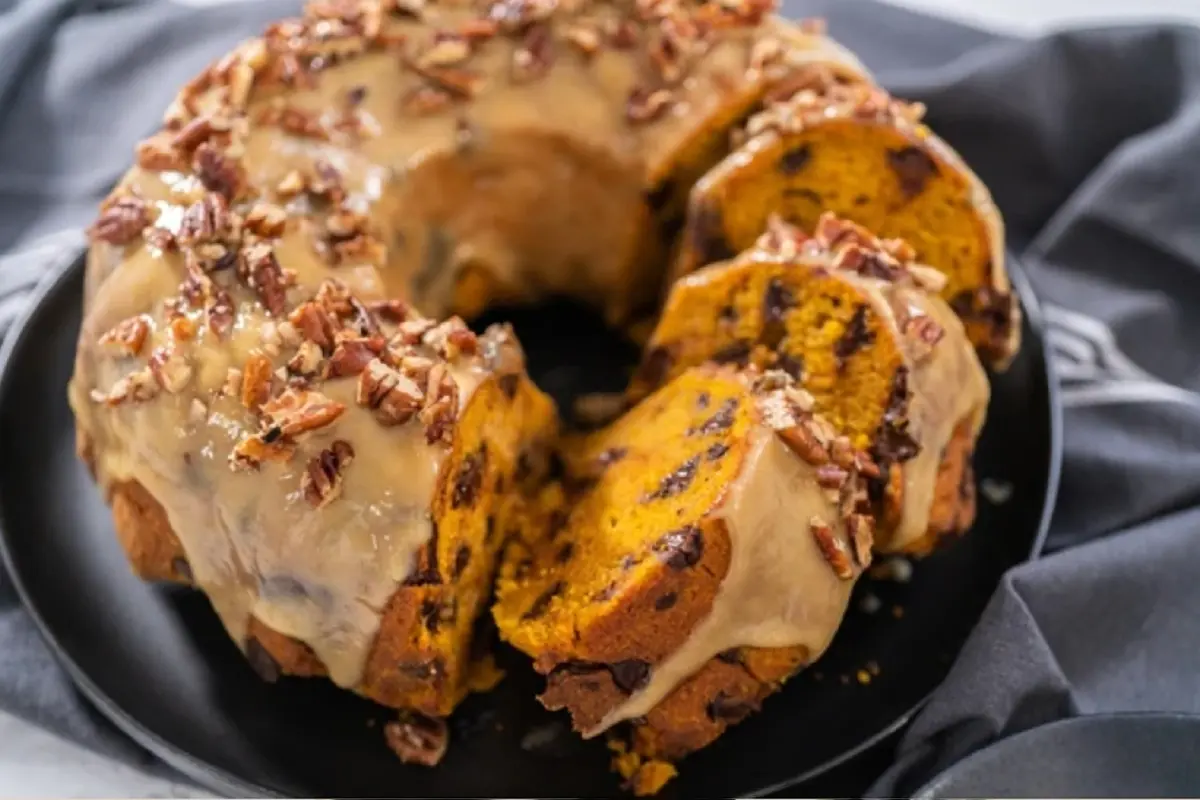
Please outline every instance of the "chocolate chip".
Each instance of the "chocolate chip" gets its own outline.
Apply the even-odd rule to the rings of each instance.
[[[171,562],[171,569],[173,573],[188,582],[194,582],[194,577],[190,565],[186,558],[180,557],[175,557]]]
[[[617,687],[623,691],[630,694],[644,687],[649,678],[650,667],[647,662],[636,659],[627,659],[609,665],[613,680]]]
[[[558,564],[564,564],[570,560],[574,552],[575,546],[573,542],[566,542],[559,550],[556,554],[555,559]]]
[[[616,589],[616,582],[611,582],[601,590],[592,595],[591,600],[593,602],[604,602],[610,599],[615,595]]]
[[[781,174],[787,176],[792,176],[799,172],[811,160],[811,151],[809,145],[803,145],[785,152],[778,165],[778,169]]]
[[[700,528],[694,525],[690,525],[683,528],[667,533],[658,540],[653,547],[654,551],[659,554],[666,564],[673,569],[680,570],[695,566],[701,560],[703,553],[703,540]]]
[[[663,182],[645,193],[645,198],[646,204],[651,211],[658,212],[663,210],[671,200],[675,193],[675,188],[671,180],[664,180]]]
[[[726,323],[727,325],[731,325],[737,321],[738,315],[737,310],[732,306],[721,306],[721,310],[717,312],[717,321]]]
[[[727,399],[716,413],[698,426],[688,429],[687,435],[709,435],[729,430],[733,426],[738,403],[736,399]]]
[[[473,507],[482,484],[483,476],[487,462],[487,448],[485,443],[475,452],[465,457],[460,465],[453,492],[451,502],[452,508],[457,509],[464,506]]]
[[[645,496],[644,500],[648,501],[671,498],[687,490],[694,479],[699,463],[699,457],[693,457],[685,462],[661,480],[659,486],[652,492]]]
[[[456,552],[453,566],[452,577],[456,578],[461,575],[468,565],[471,557],[471,551],[468,544],[460,544]]]
[[[810,188],[792,187],[785,187],[783,193],[785,197],[800,198],[807,200],[815,204],[820,205],[824,204],[823,197],[816,191]]]
[[[798,382],[803,382],[804,370],[804,363],[802,358],[793,356],[787,353],[778,353],[775,362],[775,366],[789,375]]]
[[[716,461],[723,457],[728,452],[729,448],[727,444],[722,442],[720,442],[711,446],[705,453],[705,459],[710,462]]]
[[[699,410],[704,410],[708,408],[711,400],[711,395],[707,392],[701,392],[698,396],[696,405]]]
[[[520,379],[519,375],[514,373],[510,373],[499,376],[498,383],[499,387],[504,395],[511,401],[515,398]]]
[[[727,664],[736,665],[741,665],[743,661],[740,648],[735,647],[719,652],[715,657],[720,661]]]
[[[489,514],[486,519],[485,528],[485,532],[484,543],[490,545],[494,540],[496,529],[496,521],[494,515]]]
[[[279,664],[260,642],[252,637],[247,639],[245,647],[245,655],[250,666],[263,682],[275,683],[282,674]]]
[[[784,322],[784,314],[795,305],[795,299],[790,289],[776,278],[772,278],[768,283],[764,293],[762,313],[763,325],[761,340],[769,348],[776,348],[786,335],[786,328]]]
[[[651,386],[658,386],[665,380],[672,365],[673,359],[669,350],[661,345],[651,349],[644,357],[637,371],[637,379]]]
[[[432,634],[436,634],[440,626],[440,606],[438,602],[431,598],[425,598],[421,604],[418,613],[422,623],[427,630]]]
[[[734,364],[740,367],[746,366],[748,362],[751,349],[751,343],[744,340],[738,340],[720,349],[712,355],[711,360],[719,364]]]
[[[834,352],[839,370],[843,368],[847,359],[860,350],[874,341],[875,334],[867,328],[866,320],[867,306],[861,303],[855,310],[842,335],[834,345]]]
[[[561,580],[555,582],[542,593],[522,616],[522,620],[531,620],[539,618],[544,615],[553,599],[561,594],[565,589],[565,583]]]
[[[403,586],[413,586],[434,585],[442,583],[437,557],[439,533],[436,522],[431,522],[431,534],[423,552],[418,558],[418,562],[413,571],[403,582]]]
[[[399,662],[396,667],[399,672],[409,677],[419,680],[426,680],[434,677],[439,674],[439,665],[436,661],[412,662]]]
[[[732,697],[723,692],[719,692],[706,707],[706,713],[711,720],[733,723],[739,722],[755,710],[756,705],[748,701]]]
[[[888,164],[898,177],[902,191],[908,199],[914,198],[923,191],[929,179],[938,174],[937,164],[925,151],[917,147],[912,146],[890,151],[887,155]]]
[[[700,203],[693,209],[690,234],[691,244],[698,257],[698,263],[702,265],[735,257],[736,252],[729,243],[724,232],[723,215],[719,205],[714,200],[707,200]]]
[[[673,607],[677,601],[677,594],[674,592],[668,592],[656,598],[654,605],[655,611],[664,611]]]
[[[550,516],[547,525],[547,537],[552,542],[566,526],[569,519],[569,513],[562,509],[555,509]]]
[[[918,444],[908,431],[908,422],[906,414],[908,404],[907,367],[900,367],[894,376],[891,390],[882,422],[872,449],[872,454],[877,463],[886,465],[905,461],[915,457],[920,449]]]
[[[596,460],[602,468],[606,468],[619,461],[627,455],[628,449],[624,447],[613,447],[605,450],[600,453]]]

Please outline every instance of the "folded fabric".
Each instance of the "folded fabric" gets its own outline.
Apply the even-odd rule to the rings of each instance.
[[[1008,222],[1010,242],[1047,303],[1046,315],[1066,408],[1066,466],[1048,549],[1054,555],[1009,573],[948,679],[901,740],[897,762],[871,789],[878,795],[904,795],[946,765],[998,737],[1067,715],[1120,710],[1200,711],[1194,676],[1195,643],[1200,640],[1200,545],[1200,347],[1200,258],[1200,229],[1191,221],[1200,203],[1200,31],[1182,27],[1131,27],[1068,32],[1033,41],[1009,39],[875,3],[829,0],[785,3],[787,15],[825,15],[833,35],[855,49],[894,93],[928,104],[930,124],[965,155],[991,188]],[[190,7],[168,2],[84,2],[80,0],[21,0],[0,10],[0,247],[11,254],[0,262],[0,334],[24,307],[39,276],[76,254],[96,204],[128,163],[134,142],[151,131],[177,87],[236,42],[300,6],[291,0]],[[0,573],[0,707],[97,750],[163,775],[171,772],[112,728],[77,694],[47,651],[4,576]]]

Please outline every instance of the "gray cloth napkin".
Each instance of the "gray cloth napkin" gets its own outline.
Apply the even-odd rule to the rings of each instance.
[[[1033,41],[1013,40],[862,0],[791,1],[786,14],[827,16],[833,34],[858,52],[891,90],[928,104],[930,124],[963,153],[992,189],[1008,223],[1011,245],[1022,256],[1047,307],[1050,337],[1066,403],[1066,466],[1046,558],[1010,571],[943,686],[902,737],[894,764],[870,790],[879,795],[905,794],[942,768],[994,739],[1064,716],[1110,711],[1170,710],[1200,712],[1200,686],[1195,677],[1200,635],[1200,408],[1200,226],[1193,221],[1200,206],[1200,31],[1179,27],[1134,27],[1068,32]],[[289,0],[191,8],[164,2],[84,2],[80,0],[0,0],[0,249],[12,252],[0,262],[0,332],[21,309],[39,274],[77,251],[80,228],[129,161],[133,142],[151,131],[177,86],[238,40],[299,5]],[[58,669],[0,573],[0,707],[116,758],[170,773],[100,719]]]

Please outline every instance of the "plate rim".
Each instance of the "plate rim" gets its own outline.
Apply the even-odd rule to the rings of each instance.
[[[8,534],[0,516],[0,557],[21,603],[50,652],[88,701],[132,740],[200,786],[228,797],[251,796],[279,798],[287,796],[250,780],[243,779],[175,745],[146,728],[104,692],[66,652],[37,609],[14,565],[7,543]],[[1023,313],[1042,343],[1044,376],[1049,408],[1048,474],[1041,512],[1029,552],[1020,563],[1036,560],[1042,555],[1058,495],[1063,457],[1063,411],[1058,377],[1045,333],[1045,321],[1040,301],[1019,260],[1010,254],[1006,266]],[[31,324],[49,298],[79,271],[86,270],[87,247],[43,276],[33,291],[25,309],[12,324],[0,345],[0,399],[7,395],[15,372],[10,367],[14,353],[29,334]],[[940,687],[940,682],[891,722],[854,747],[802,773],[748,794],[747,797],[763,797],[815,778],[870,750],[904,727]]]

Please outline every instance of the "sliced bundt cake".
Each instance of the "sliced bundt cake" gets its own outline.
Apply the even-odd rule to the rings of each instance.
[[[642,761],[673,760],[712,741],[730,724],[749,713],[796,669],[821,655],[840,623],[855,578],[870,560],[873,520],[868,513],[864,476],[876,474],[874,464],[812,411],[813,399],[780,370],[762,374],[709,365],[682,372],[616,422],[567,449],[562,505],[554,504],[506,551],[493,612],[502,637],[533,658],[536,669],[548,676],[543,704],[570,711],[576,728],[589,737],[627,722],[631,728],[621,764],[632,774],[634,788],[651,791],[671,772],[659,765],[644,767]]]
[[[634,400],[695,365],[705,362],[748,364],[786,371],[814,398],[815,406],[854,447],[869,451],[887,477],[875,492],[882,502],[878,544],[882,550],[925,550],[940,535],[964,531],[974,516],[974,488],[970,457],[985,416],[989,393],[986,377],[955,315],[936,293],[943,278],[934,270],[914,264],[912,251],[903,242],[880,240],[861,227],[825,214],[811,237],[776,219],[754,248],[728,263],[709,266],[676,282],[629,391]]]
[[[1003,367],[1019,346],[1019,312],[1006,275],[1003,223],[985,186],[950,147],[921,122],[923,107],[894,100],[883,90],[864,82],[849,83],[825,79],[765,108],[748,122],[739,145],[723,162],[701,178],[693,190],[675,275],[685,274],[707,263],[724,260],[750,246],[763,231],[768,218],[775,213],[811,233],[822,213],[832,211],[884,237],[900,237],[912,245],[918,261],[939,269],[947,278],[942,294],[963,320],[971,340],[989,362]]]
[[[259,238],[239,251],[190,249],[179,270],[149,255],[129,260],[95,287],[81,336],[71,395],[82,453],[112,502],[117,529],[135,571],[146,578],[187,581],[204,590],[231,635],[263,676],[322,674],[379,702],[436,716],[447,714],[469,687],[472,623],[489,601],[500,537],[522,449],[551,443],[555,422],[553,405],[525,376],[521,351],[508,330],[495,327],[477,338],[457,318],[438,324],[406,306],[326,277],[313,293],[297,288],[315,277],[283,269],[269,240]],[[225,230],[241,225],[248,239],[252,223],[226,210]]]

